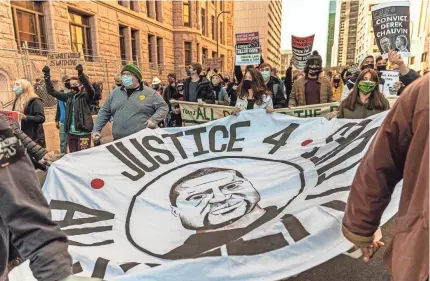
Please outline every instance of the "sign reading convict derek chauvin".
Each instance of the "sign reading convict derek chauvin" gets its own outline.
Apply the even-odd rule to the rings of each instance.
[[[48,64],[47,64],[51,69],[58,68],[74,68],[78,65],[82,63],[81,54],[82,53],[76,52],[69,52],[67,53],[60,53],[48,54]]]
[[[390,2],[388,3],[382,3],[378,5],[372,6],[372,19],[374,32],[379,50],[383,57],[383,58],[387,58],[389,52],[393,49],[397,51],[404,57],[410,57],[410,17],[409,2]]]

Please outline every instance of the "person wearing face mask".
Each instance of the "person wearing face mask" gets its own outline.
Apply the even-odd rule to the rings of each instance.
[[[45,144],[45,137],[44,133],[43,124],[45,121],[44,109],[41,98],[35,94],[34,89],[30,82],[24,79],[16,80],[13,86],[13,91],[15,94],[15,98],[13,103],[12,110],[20,113],[21,119],[21,130],[42,147],[46,147]]]
[[[142,72],[135,64],[129,64],[123,67],[121,74],[123,86],[115,89],[108,97],[100,109],[99,113],[95,122],[93,133],[94,138],[101,137],[101,131],[108,121],[112,118],[112,131],[113,139],[116,140],[123,138],[140,131],[146,128],[155,129],[158,124],[166,119],[168,112],[168,106],[161,95],[151,88],[144,85],[142,81]]]
[[[158,94],[162,95],[163,91],[163,88],[161,86],[161,81],[158,77],[154,77],[152,81],[152,87]]]
[[[383,59],[382,56],[378,56],[376,59],[376,70],[377,68],[378,72],[385,71],[387,70],[387,60]]]
[[[272,73],[272,68],[270,64],[266,63],[262,63],[259,68],[265,83],[268,89],[272,92],[272,96],[273,104],[275,109],[288,107],[287,106],[286,95],[284,91],[284,86],[282,82],[277,76],[273,76]]]
[[[52,86],[50,73],[50,69],[47,65],[42,70],[44,74],[45,83],[48,94],[66,103],[66,112],[64,129],[67,134],[67,141],[70,153],[90,148],[91,144],[91,132],[93,128],[93,121],[91,113],[91,104],[94,98],[95,91],[83,71],[83,66],[79,64],[76,68],[79,77],[71,77],[70,80],[71,92],[68,93],[57,91]]]
[[[289,106],[300,106],[318,104],[323,103],[327,103],[335,101],[333,98],[332,89],[330,82],[327,78],[323,77],[319,77],[322,71],[322,59],[317,51],[313,51],[312,55],[308,56],[304,70],[306,76],[294,82],[292,90],[289,101]]]
[[[236,108],[233,112],[233,114],[238,115],[240,111],[255,109],[265,109],[269,113],[273,112],[273,103],[271,93],[268,89],[261,74],[257,69],[253,68],[249,68],[246,72],[244,78],[237,88],[237,93],[238,97],[235,106]]]
[[[177,100],[179,97],[179,96],[176,83],[176,74],[172,73],[169,73],[167,77],[168,84],[165,88],[163,92],[163,98],[167,104],[170,104],[169,100],[173,99]]]
[[[178,103],[174,105],[172,103],[171,107],[171,111],[170,118],[168,122],[168,127],[182,127],[182,123],[180,107]],[[177,83],[177,94],[173,99],[181,101],[182,99],[183,101],[183,86],[184,86],[182,82]]]
[[[201,101],[210,104],[215,104],[215,97],[213,89],[211,83],[207,78],[202,75],[202,68],[201,64],[197,63],[193,63],[189,66],[189,70],[191,74],[184,82],[184,101],[195,102]]]
[[[211,81],[212,85],[215,95],[216,100],[215,103],[219,105],[229,105],[228,96],[228,95],[223,86],[222,85],[222,79],[220,75],[218,74],[216,74],[211,77]]]
[[[338,118],[353,119],[364,119],[371,116],[390,109],[389,102],[379,90],[379,77],[377,71],[370,69],[366,69],[360,73],[356,81],[354,88],[347,98],[343,100],[338,109]]]
[[[228,84],[226,91],[228,95],[229,101],[230,101],[229,104],[230,106],[234,106],[236,104],[237,98],[237,92],[238,84],[237,80],[235,76],[233,76],[233,81]]]
[[[336,101],[340,101],[344,85],[340,74],[337,73],[336,75],[335,73],[331,81],[333,96],[333,97]]]
[[[411,69],[409,69],[398,52],[394,51],[390,51],[388,55],[388,59],[390,63],[390,70],[399,72],[399,81],[404,85],[403,89],[401,87],[398,93],[399,96],[405,87],[406,87],[410,84],[417,79],[421,77],[415,70]]]

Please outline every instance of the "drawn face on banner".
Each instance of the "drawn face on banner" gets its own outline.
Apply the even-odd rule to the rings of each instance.
[[[407,39],[405,36],[401,35],[399,36],[397,36],[395,43],[397,49],[402,52],[408,52],[407,45],[408,40]]]
[[[389,39],[390,38],[384,37],[380,40],[380,44],[384,54],[387,53],[389,53],[391,49],[391,43]]]
[[[243,177],[241,173],[237,171],[214,168],[205,168],[192,173],[182,178],[172,186],[170,197],[172,208],[172,214],[180,218],[183,226],[188,229],[197,230],[216,229],[236,221],[253,211],[255,207],[260,200],[260,196],[251,183]]]

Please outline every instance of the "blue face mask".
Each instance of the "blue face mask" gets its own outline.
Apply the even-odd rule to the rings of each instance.
[[[263,77],[264,81],[268,81],[270,78],[270,71],[262,71],[261,73]]]
[[[123,75],[122,77],[122,81],[123,85],[127,87],[128,86],[132,86],[133,84],[133,80],[131,76]]]
[[[23,91],[22,87],[13,87],[13,92],[17,95],[15,96],[20,96],[23,92]]]

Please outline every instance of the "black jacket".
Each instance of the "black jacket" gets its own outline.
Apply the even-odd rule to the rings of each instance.
[[[178,100],[180,96],[178,91],[176,87],[176,86],[169,85],[167,86],[166,86],[163,92],[163,98],[167,104],[171,104],[168,102],[172,99]]]
[[[92,86],[89,82],[88,78],[85,74],[81,74],[78,78],[83,85],[85,90],[82,91],[76,94],[72,93],[65,93],[57,91],[54,89],[51,83],[50,76],[48,75],[44,77],[48,94],[49,94],[56,98],[65,102],[66,104],[65,131],[67,133],[69,132],[72,120],[72,114],[74,114],[75,122],[75,128],[77,131],[91,133],[93,128],[93,121],[91,111],[91,104],[93,100],[94,94],[94,90]]]
[[[285,96],[284,89],[283,90],[284,85],[280,79],[274,76],[271,76],[269,81],[267,84],[268,89],[272,92],[273,105],[275,109],[288,107],[287,106],[287,101]]]
[[[289,100],[290,95],[292,90],[293,83],[292,70],[292,66],[288,67],[285,74],[285,78],[284,82],[286,91],[286,101],[288,102]],[[288,107],[288,103],[287,104]]]
[[[43,147],[46,147],[45,141],[45,137],[44,133],[43,124],[45,121],[44,107],[40,98],[32,98],[27,104],[24,110],[23,114],[26,115],[26,119],[21,121],[21,130],[32,139],[37,143]],[[12,109],[15,110],[15,102]]]
[[[237,99],[237,91],[233,89],[233,85],[234,86],[239,84],[232,82],[228,84],[226,91],[230,99],[230,106],[235,106]]]
[[[0,280],[15,266],[19,265],[21,261],[30,260],[30,267],[36,280],[55,281],[63,279],[71,275],[72,260],[67,250],[68,246],[68,240],[66,236],[60,229],[58,225],[51,220],[51,214],[46,200],[43,196],[40,185],[30,161],[22,146],[5,120],[0,118],[0,144],[1,153],[7,155],[0,160],[0,207]]]
[[[184,101],[195,102],[199,99],[202,99],[204,103],[205,102],[209,104],[215,104],[215,96],[212,85],[211,84],[208,79],[202,76],[201,76],[196,89],[197,93],[197,100],[190,100],[189,86],[191,81],[191,77],[187,78],[184,82]]]

